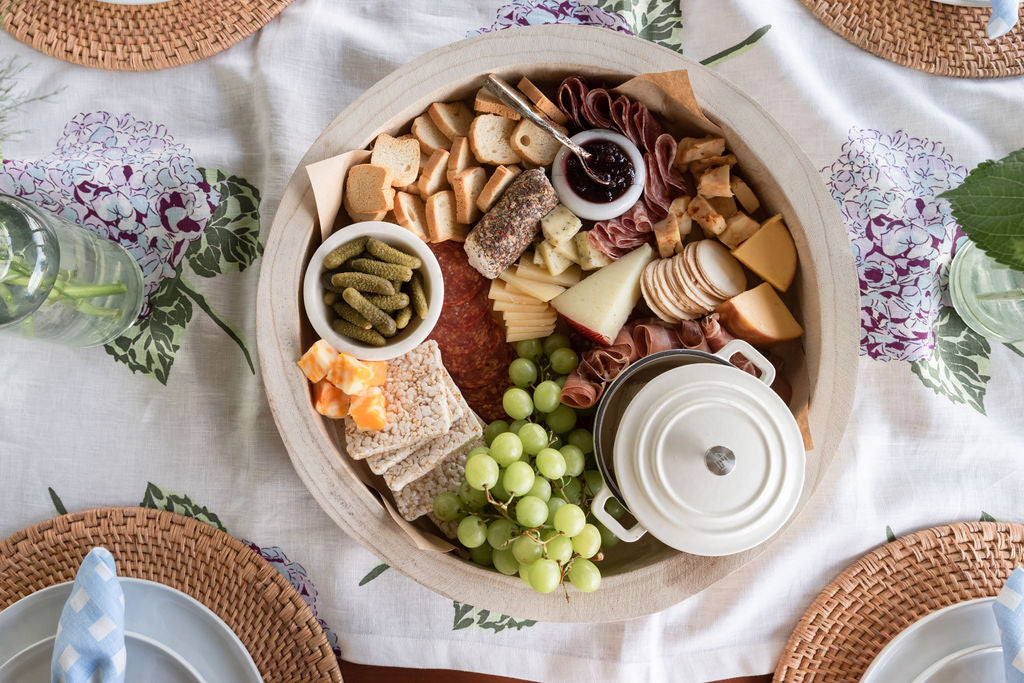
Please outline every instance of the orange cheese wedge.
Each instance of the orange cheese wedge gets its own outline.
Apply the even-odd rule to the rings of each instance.
[[[331,364],[338,353],[324,340],[318,340],[303,355],[297,363],[307,378],[314,383],[320,382],[328,373]]]
[[[386,426],[386,416],[385,397],[379,387],[371,387],[363,393],[352,397],[349,409],[349,414],[359,429],[364,430],[380,430]]]
[[[325,379],[314,384],[313,393],[315,410],[320,414],[328,418],[337,419],[343,418],[348,413],[350,405],[350,397]]]

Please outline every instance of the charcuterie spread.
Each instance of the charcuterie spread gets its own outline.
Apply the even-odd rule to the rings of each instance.
[[[607,179],[597,183],[555,139],[482,88],[466,100],[433,103],[396,136],[382,133],[374,140],[368,161],[347,168],[342,203],[349,222],[382,221],[397,224],[429,246],[443,277],[443,306],[425,342],[387,361],[366,361],[317,341],[297,362],[312,385],[313,410],[338,422],[349,459],[364,462],[379,489],[407,521],[424,519],[459,544],[462,557],[510,576],[516,574],[542,594],[568,583],[585,592],[599,587],[601,558],[619,539],[591,514],[591,503],[604,482],[595,462],[592,414],[609,384],[633,363],[675,348],[715,354],[736,338],[765,349],[797,340],[804,331],[784,299],[798,270],[797,249],[782,216],[763,207],[724,137],[700,131],[677,137],[678,124],[660,120],[643,102],[571,75],[559,83],[538,85],[523,77],[517,87],[556,128],[583,139],[592,169]],[[373,238],[359,237],[343,243],[317,263],[324,301],[333,311],[335,332],[384,349],[411,320],[428,316],[422,259]],[[596,220],[572,206],[607,204],[623,197],[634,186],[640,197],[613,216]],[[771,384],[772,368],[736,353],[729,361],[740,369]],[[786,402],[792,393],[775,356],[768,355],[776,371],[772,388]],[[604,509],[617,520],[628,512],[612,498]]]

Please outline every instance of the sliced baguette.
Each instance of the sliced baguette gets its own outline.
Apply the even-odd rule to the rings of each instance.
[[[392,172],[392,185],[398,187],[405,186],[415,182],[418,174],[421,156],[419,142],[413,138],[403,139],[398,139],[383,133],[377,137],[372,150],[370,164],[386,167]]]
[[[542,166],[551,165],[560,147],[560,143],[553,137],[528,120],[524,119],[517,124],[510,137],[509,144],[516,154],[526,163]],[[568,133],[565,127],[556,124],[554,127],[564,134]]]
[[[477,199],[477,205],[480,210],[485,213],[490,210],[518,174],[523,170],[516,166],[498,166],[491,175],[482,189]]]
[[[385,210],[383,210],[376,212],[362,212],[346,209],[347,212],[354,223],[370,221],[380,221],[385,219],[389,212]]]
[[[475,117],[471,125],[468,138],[474,155],[478,162],[493,165],[502,165],[519,163],[522,159],[511,146],[509,141],[516,124],[513,120],[495,114],[483,114]]]
[[[450,103],[432,103],[427,111],[429,117],[441,133],[453,141],[456,136],[466,136],[474,115],[471,109],[465,104],[461,102],[454,102]]]
[[[472,224],[479,218],[480,212],[476,204],[478,198],[487,181],[487,171],[481,167],[476,166],[465,169],[455,176],[452,186],[455,195],[456,205],[456,221],[465,224]]]
[[[517,86],[519,90],[523,93],[536,105],[539,110],[555,123],[560,125],[564,125],[568,122],[568,118],[544,93],[525,77],[522,77]]]
[[[418,180],[417,184],[421,198],[425,199],[434,194],[448,188],[446,172],[449,153],[445,150],[435,150],[424,167]]]
[[[522,119],[519,114],[498,100],[497,97],[485,89],[481,89],[477,93],[474,100],[474,110],[479,112],[499,115],[516,121]]]
[[[432,154],[437,150],[449,150],[451,143],[450,139],[442,133],[426,113],[414,119],[411,129],[412,133],[419,142],[421,149],[428,154]]]
[[[454,179],[456,175],[465,169],[475,164],[475,162],[468,138],[464,136],[458,136],[453,139],[447,162],[447,167],[446,176],[449,184],[453,184]]]
[[[344,207],[351,217],[352,213],[371,214],[392,209],[395,191],[392,186],[392,176],[389,168],[371,164],[359,164],[349,169],[345,184]]]
[[[470,226],[458,222],[456,218],[456,203],[454,191],[446,190],[434,194],[427,198],[425,205],[425,212],[430,242],[441,242],[449,240],[464,242],[468,234]]]
[[[394,205],[394,213],[396,221],[399,225],[408,230],[425,242],[429,241],[429,233],[424,202],[420,197],[406,192],[398,191],[396,195]]]

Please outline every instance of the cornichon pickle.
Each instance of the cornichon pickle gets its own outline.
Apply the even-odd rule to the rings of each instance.
[[[407,326],[411,319],[412,313],[412,308],[407,305],[395,314],[395,321],[397,329],[403,329]]]
[[[418,317],[422,319],[426,318],[428,310],[428,306],[423,284],[422,277],[417,270],[413,275],[410,288],[410,297],[412,305],[415,310]]]
[[[343,263],[361,253],[365,248],[368,237],[361,237],[341,245],[332,251],[324,257],[323,264],[326,269],[331,270],[338,268]]]
[[[389,280],[397,280],[403,282],[408,282],[412,276],[412,270],[408,267],[373,259],[365,258],[359,258],[351,261],[350,264],[353,269]]]
[[[328,272],[324,272],[321,276],[322,285],[326,291],[335,293],[340,294],[343,288],[333,285],[332,280],[332,274]]]
[[[394,248],[381,241],[371,237],[367,240],[366,249],[369,253],[386,262],[403,266],[413,269],[420,268],[422,264],[421,260],[415,256]]]
[[[326,305],[331,306],[336,302],[338,297],[338,293],[333,291],[325,291],[323,295],[323,300]]]
[[[343,288],[353,288],[358,291],[391,296],[396,293],[394,287],[388,279],[362,272],[347,272],[345,273],[337,273],[331,276],[331,282],[334,287]]]
[[[356,326],[343,319],[338,318],[332,322],[332,327],[337,333],[374,346],[382,346],[386,344],[386,339],[373,329],[366,330]]]
[[[393,311],[401,309],[409,305],[410,300],[408,295],[402,292],[399,292],[393,295],[388,296],[369,294],[364,296],[370,303],[384,311]]]
[[[346,302],[367,319],[376,330],[386,337],[394,336],[398,328],[393,318],[372,304],[358,291],[352,287],[348,287],[343,291],[342,295]]]
[[[336,314],[346,321],[363,329],[371,329],[372,325],[366,318],[344,301],[337,301],[332,307]]]

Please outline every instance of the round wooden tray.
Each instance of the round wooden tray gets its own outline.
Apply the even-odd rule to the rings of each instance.
[[[419,550],[388,514],[375,496],[359,479],[333,426],[312,411],[308,383],[294,363],[312,341],[298,297],[305,263],[319,242],[319,231],[314,231],[315,202],[304,166],[343,152],[366,147],[380,131],[395,134],[433,101],[465,97],[479,88],[484,76],[492,71],[510,80],[524,74],[536,82],[552,82],[570,73],[619,82],[635,74],[687,69],[695,92],[708,116],[726,131],[732,148],[766,205],[784,214],[797,244],[801,267],[794,287],[805,334],[806,381],[794,384],[794,402],[809,402],[808,422],[816,447],[808,453],[807,475],[800,508],[813,492],[838,448],[852,406],[858,359],[858,287],[847,236],[835,205],[816,171],[791,138],[757,103],[715,73],[674,52],[654,44],[595,27],[552,25],[502,31],[472,38],[420,56],[377,83],[342,112],[311,147],[292,176],[275,217],[265,250],[258,292],[257,335],[264,384],[277,425],[298,474],[318,502],[343,530],[388,564],[435,591],[459,601],[528,619],[591,622],[627,619],[663,610],[708,586],[761,553],[767,544],[734,556],[707,558],[679,553],[649,538],[630,545],[620,543],[602,564],[602,588],[589,595],[571,591],[569,601],[559,594],[536,595],[517,577],[507,577],[470,564],[453,555]]]

